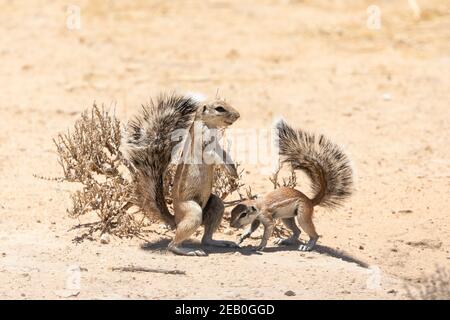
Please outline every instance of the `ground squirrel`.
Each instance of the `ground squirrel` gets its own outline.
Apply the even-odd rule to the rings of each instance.
[[[264,233],[260,244],[255,250],[263,250],[273,230],[275,218],[281,218],[284,225],[292,231],[292,236],[286,239],[279,239],[275,242],[280,245],[299,244],[300,229],[296,225],[295,218],[302,229],[309,235],[310,239],[306,245],[300,245],[298,249],[302,251],[309,251],[313,249],[319,237],[312,222],[313,208],[318,205],[331,208],[338,207],[347,198],[351,195],[353,187],[353,170],[349,159],[341,148],[322,135],[314,135],[301,130],[295,130],[282,120],[275,125],[278,132],[279,153],[282,161],[290,164],[294,170],[303,170],[311,180],[314,195],[311,200],[303,193],[293,188],[283,187],[269,193],[260,199],[243,201],[232,209],[230,225],[237,228],[250,224],[250,226],[239,239],[238,244],[250,236],[258,227],[262,223],[264,227]]]
[[[234,242],[213,240],[212,235],[220,224],[224,211],[224,206],[221,199],[212,193],[214,166],[218,164],[221,159],[227,159],[223,163],[230,174],[237,176],[236,168],[228,156],[219,146],[217,141],[211,131],[229,126],[239,118],[239,113],[224,100],[201,101],[188,96],[173,94],[160,96],[157,100],[142,108],[142,112],[134,119],[130,121],[125,131],[122,146],[122,152],[134,169],[133,175],[137,182],[136,199],[145,211],[158,214],[169,225],[176,228],[176,235],[169,245],[169,249],[176,254],[202,256],[207,254],[202,250],[196,250],[182,247],[183,241],[190,237],[202,224],[205,228],[201,244],[221,246],[236,246]],[[173,188],[173,198],[174,216],[169,212],[165,200],[163,186],[164,174],[170,161],[174,159],[177,149],[181,145],[182,160],[177,162]],[[198,158],[186,157],[187,153],[191,154],[200,140],[202,154]],[[203,142],[205,135],[208,140]],[[205,145],[209,151],[205,152]],[[209,157],[213,160],[205,161]],[[200,127],[200,132],[195,129]]]

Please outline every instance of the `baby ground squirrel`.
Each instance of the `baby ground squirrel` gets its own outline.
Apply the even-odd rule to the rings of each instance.
[[[311,200],[303,193],[293,188],[285,187],[273,191],[267,194],[260,199],[244,201],[233,208],[231,215],[230,226],[238,228],[251,224],[249,228],[239,238],[238,244],[240,244],[254,232],[262,222],[264,228],[264,232],[261,243],[255,250],[263,250],[274,228],[274,219],[281,218],[284,225],[292,231],[292,236],[286,239],[278,239],[275,244],[286,245],[299,243],[300,229],[296,226],[295,217],[300,227],[310,236],[309,242],[298,247],[299,251],[309,251],[313,249],[319,237],[312,220],[314,206],[322,206],[330,208],[338,207],[352,194],[353,184],[353,171],[350,161],[341,148],[322,135],[314,135],[301,130],[295,130],[282,120],[277,123],[279,150],[282,161],[290,164],[294,170],[303,170],[311,180],[314,195]]]
[[[212,193],[214,167],[219,162],[203,161],[205,154],[196,162],[184,161],[187,153],[191,152],[200,140],[202,150],[204,146],[201,140],[206,132],[219,128],[224,128],[234,123],[240,116],[238,112],[224,100],[201,101],[188,96],[173,94],[171,95],[162,95],[155,101],[143,107],[142,111],[134,120],[130,121],[123,135],[122,152],[134,169],[133,177],[137,183],[136,194],[135,198],[139,206],[149,213],[156,213],[169,225],[176,228],[175,236],[168,246],[169,250],[177,254],[193,256],[206,256],[205,251],[187,248],[182,246],[183,241],[190,237],[202,224],[205,228],[201,244],[219,246],[236,246],[235,242],[213,240],[212,236],[220,224],[224,211],[224,206],[222,200]],[[174,216],[169,212],[165,200],[163,185],[164,174],[173,157],[176,148],[181,146],[182,160],[176,163],[176,171],[173,186],[173,198]],[[226,159],[226,163],[221,163],[231,175],[237,177],[236,167],[216,142],[213,149],[207,157]],[[201,128],[200,135],[195,129],[198,124]]]

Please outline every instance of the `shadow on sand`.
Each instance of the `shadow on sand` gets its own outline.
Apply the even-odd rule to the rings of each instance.
[[[253,255],[259,255],[264,254],[261,252],[254,251],[252,246],[245,246],[240,248],[222,247],[203,246],[197,241],[187,240],[184,244],[185,247],[198,249],[201,248],[208,254],[221,254],[239,252],[240,254],[248,256]],[[366,262],[354,257],[343,251],[334,249],[323,245],[316,245],[313,251],[322,254],[351,263],[356,263],[359,267],[368,268],[369,266]],[[170,241],[169,239],[161,239],[154,242],[148,242],[142,245],[141,244],[141,249],[151,251],[157,253],[167,253],[167,247]],[[265,253],[288,251],[297,251],[297,246],[273,246],[265,248],[264,253]]]

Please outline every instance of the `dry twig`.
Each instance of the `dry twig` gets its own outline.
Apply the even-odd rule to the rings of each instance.
[[[136,266],[129,266],[127,267],[112,267],[112,271],[133,272],[143,272],[160,273],[164,274],[181,275],[186,275],[185,271],[178,270],[174,270],[158,269],[144,267]]]

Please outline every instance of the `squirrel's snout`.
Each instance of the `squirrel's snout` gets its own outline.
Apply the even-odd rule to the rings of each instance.
[[[234,122],[238,119],[240,118],[240,114],[237,112],[232,113],[230,116],[230,120],[231,118],[232,122]]]

